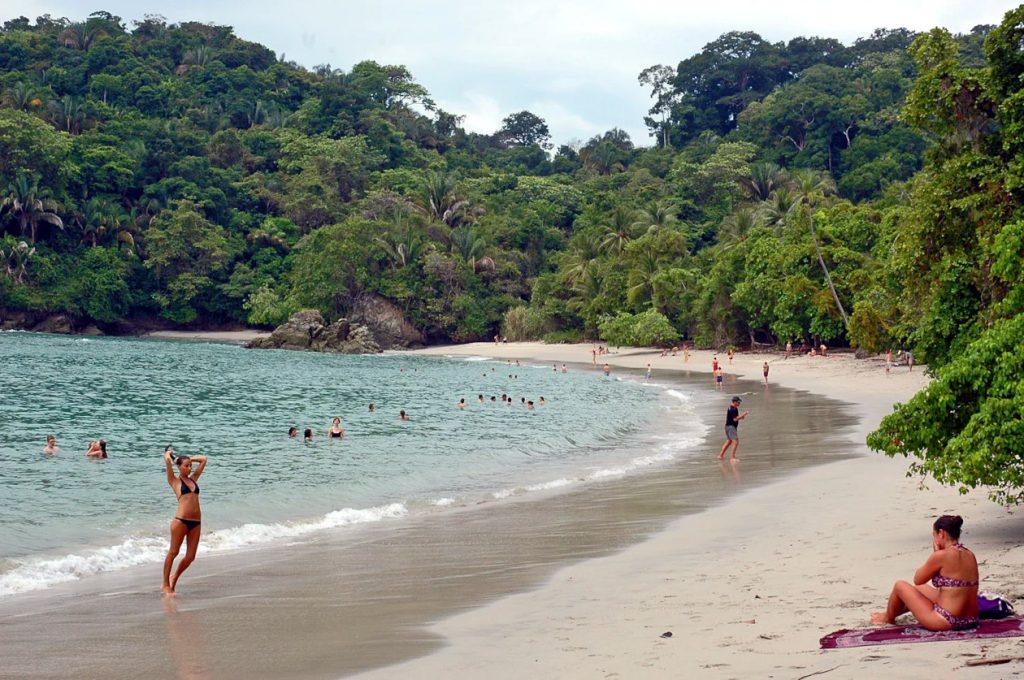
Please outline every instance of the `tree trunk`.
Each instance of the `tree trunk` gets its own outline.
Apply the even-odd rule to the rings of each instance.
[[[809,212],[810,226],[810,232],[817,256],[818,260],[826,278],[828,285],[842,317],[847,331],[849,331],[849,318],[839,298],[835,289],[829,272],[826,266],[822,256],[819,244],[816,237],[813,221],[813,214]]]

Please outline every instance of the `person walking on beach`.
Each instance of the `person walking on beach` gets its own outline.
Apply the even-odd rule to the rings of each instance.
[[[744,411],[741,415],[739,412],[739,406],[743,400],[740,397],[736,396],[732,398],[731,403],[727,411],[725,430],[727,439],[720,452],[719,459],[724,459],[726,453],[730,446],[732,446],[732,453],[731,458],[737,461],[737,452],[739,444],[738,429],[738,422],[746,417],[750,411]]]
[[[734,349],[730,347],[728,351],[728,358],[730,365],[733,363],[734,355]]]
[[[768,383],[768,379],[770,367],[768,362],[766,360],[763,364],[763,373],[764,381],[767,386]]]
[[[649,380],[651,377],[652,370],[651,368],[651,364],[647,362],[646,370],[645,379]]]
[[[885,369],[886,375],[889,375],[891,370],[893,358],[892,352],[891,348],[885,352]]]
[[[787,341],[785,348],[786,355],[786,359],[790,358],[793,349],[791,341]]]
[[[201,512],[199,498],[200,491],[197,481],[206,467],[207,456],[175,456],[172,447],[167,446],[164,455],[167,482],[178,498],[178,510],[170,526],[170,546],[164,562],[162,592],[166,595],[174,595],[177,582],[182,574],[194,561],[201,536]],[[186,555],[179,563],[172,578],[171,573],[172,567],[183,542],[187,542]],[[171,461],[178,467],[179,474],[175,476]],[[193,463],[198,463],[196,469],[192,470]]]
[[[723,373],[720,368],[716,368],[714,372],[714,377],[715,381],[716,389],[722,389],[723,385]]]
[[[717,373],[719,369],[719,362],[716,355],[713,358],[712,365],[713,373],[717,374]]]
[[[683,349],[683,353],[684,363],[688,363],[689,357],[689,353],[688,346],[684,345]]]
[[[912,372],[914,364],[914,358],[911,350],[908,350],[905,352],[907,361],[908,368],[908,372]]]

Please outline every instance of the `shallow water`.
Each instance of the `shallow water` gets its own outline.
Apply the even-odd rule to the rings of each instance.
[[[232,550],[270,541],[297,540],[323,529],[399,517],[613,477],[688,455],[707,429],[692,407],[693,393],[601,377],[592,373],[552,371],[552,366],[403,355],[345,356],[277,351],[250,351],[233,345],[115,338],[90,339],[23,333],[0,333],[0,459],[0,596],[163,559],[168,523],[177,505],[165,481],[162,450],[171,443],[177,452],[209,454],[210,463],[200,482],[204,511],[204,551]],[[106,439],[110,459],[97,461],[83,457],[89,439]],[[347,436],[341,441],[324,436],[334,415],[340,416]],[[312,444],[286,438],[290,425],[316,432]],[[62,451],[50,458],[40,452],[48,433],[56,434]],[[519,400],[543,397],[548,403],[529,412]],[[411,421],[397,419],[399,408],[410,412]],[[503,392],[512,396],[512,406],[500,402]],[[455,406],[461,397],[469,404],[463,412]]]

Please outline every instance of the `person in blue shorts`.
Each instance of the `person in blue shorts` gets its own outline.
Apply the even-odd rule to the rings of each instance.
[[[739,412],[739,406],[743,400],[740,397],[736,396],[731,399],[731,404],[728,408],[725,429],[727,439],[720,452],[719,459],[724,459],[726,453],[730,446],[732,446],[732,452],[731,459],[736,460],[739,443],[738,430],[738,422],[746,417],[750,411],[744,411],[741,415]]]

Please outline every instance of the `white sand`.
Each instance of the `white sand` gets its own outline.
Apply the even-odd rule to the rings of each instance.
[[[237,331],[156,331],[144,334],[143,337],[166,339],[187,340],[233,343],[241,344],[248,342],[254,339],[269,336],[271,332],[254,329],[246,329]]]
[[[763,360],[771,363],[770,381],[852,402],[862,418],[855,447],[867,455],[805,471],[789,479],[746,493],[722,506],[676,520],[665,531],[618,554],[565,567],[536,591],[505,598],[438,623],[433,630],[449,639],[450,645],[433,655],[367,674],[371,677],[488,678],[753,678],[757,677],[898,678],[947,677],[969,659],[1014,658],[1009,664],[964,669],[965,677],[1001,678],[1024,673],[1024,638],[818,650],[818,638],[838,628],[866,626],[870,612],[882,608],[894,579],[909,578],[930,552],[930,525],[936,515],[954,513],[965,516],[964,543],[976,551],[981,563],[982,588],[1024,598],[1024,524],[980,492],[961,497],[955,490],[905,477],[907,462],[867,452],[862,440],[894,402],[907,399],[927,382],[922,370],[901,367],[886,377],[881,360],[856,360],[849,356],[784,358],[780,355],[740,354],[732,364],[719,354],[725,372],[760,379]],[[590,345],[479,344],[421,350],[430,354],[478,355],[562,362],[590,362]],[[711,352],[691,352],[689,362],[640,350],[623,351],[604,357],[616,372],[639,372],[650,362],[652,367],[711,372]],[[740,455],[757,456],[757,441],[744,440]],[[673,633],[671,640],[658,637],[665,630]]]

